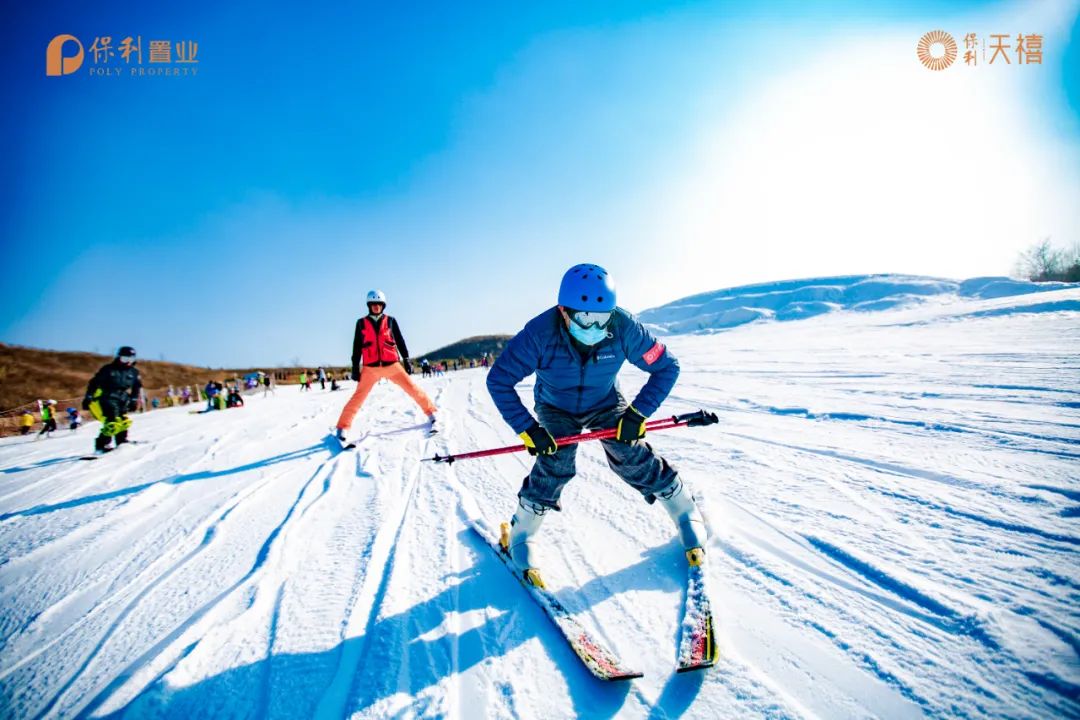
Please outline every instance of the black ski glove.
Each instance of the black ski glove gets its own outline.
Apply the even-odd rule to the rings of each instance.
[[[353,381],[358,381],[360,377],[360,369],[358,364],[352,367],[351,376],[350,376]]]
[[[129,412],[135,412],[138,408],[139,403],[137,399],[131,399],[128,404],[127,408]]]
[[[534,456],[539,455],[549,455],[554,454],[557,450],[557,443],[551,434],[537,422],[535,420],[532,425],[525,431],[519,434],[523,440],[529,454]]]
[[[83,400],[81,406],[83,410],[90,411],[90,406],[92,402],[92,398],[90,395],[86,395]]]
[[[411,363],[408,358],[403,358],[402,362],[407,373],[407,374],[412,375],[413,373],[413,368]]]
[[[628,406],[619,419],[616,429],[615,440],[622,443],[632,443],[643,438],[646,431],[645,423],[647,419],[637,411],[632,406]]]

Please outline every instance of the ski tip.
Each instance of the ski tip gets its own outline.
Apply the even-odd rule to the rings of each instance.
[[[623,673],[608,675],[603,679],[614,682],[623,681],[628,681],[645,677],[643,672],[629,671]]]
[[[711,661],[691,665],[679,666],[675,669],[677,673],[683,673],[708,669],[714,666],[716,662],[715,660]]]

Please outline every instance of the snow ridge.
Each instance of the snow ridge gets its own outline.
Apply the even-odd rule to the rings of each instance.
[[[924,277],[886,274],[830,277],[749,285],[694,295],[640,313],[640,319],[656,332],[666,334],[707,333],[765,320],[784,321],[802,320],[838,311],[877,312],[920,305],[929,302],[957,302],[986,300],[1080,288],[1080,284],[1055,282],[1037,283],[1000,277],[986,277],[957,281]],[[1080,309],[1080,300],[1065,299],[1038,304],[1017,305],[970,312],[977,317],[1015,313],[1074,311]]]

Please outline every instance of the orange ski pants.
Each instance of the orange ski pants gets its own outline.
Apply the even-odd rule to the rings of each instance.
[[[422,409],[427,414],[432,414],[436,412],[436,407],[430,398],[411,378],[400,363],[380,367],[366,366],[362,368],[359,381],[353,395],[346,404],[337,423],[337,427],[346,429],[350,427],[354,418],[374,386],[382,379],[386,379],[403,389]]]

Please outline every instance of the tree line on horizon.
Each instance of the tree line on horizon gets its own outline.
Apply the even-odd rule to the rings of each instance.
[[[1080,282],[1080,242],[1073,243],[1072,247],[1065,249],[1057,247],[1047,238],[1023,251],[1017,261],[1017,274],[1026,279],[1036,282]]]

